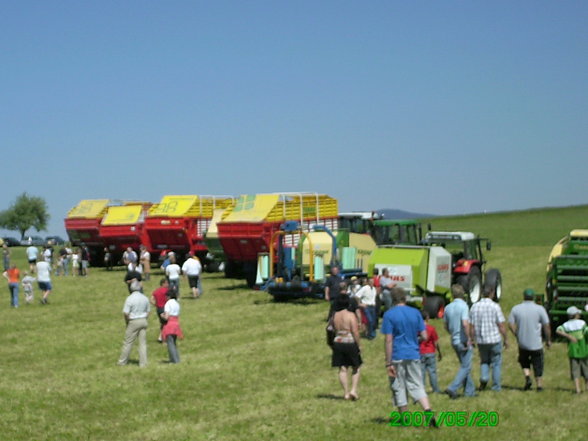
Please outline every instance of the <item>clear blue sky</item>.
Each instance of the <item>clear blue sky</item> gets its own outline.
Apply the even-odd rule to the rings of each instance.
[[[145,199],[157,202],[164,194],[236,194],[279,191],[319,191],[339,198],[341,210],[392,208],[439,214],[449,214],[587,203],[588,173],[588,1],[294,1],[33,1],[1,2],[0,38],[0,138],[2,157],[0,209],[6,208],[23,191],[46,198],[52,216],[49,233],[64,234],[62,219],[70,207],[87,198]]]

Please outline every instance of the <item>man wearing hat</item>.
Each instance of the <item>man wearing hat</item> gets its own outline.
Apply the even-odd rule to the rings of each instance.
[[[516,336],[519,348],[519,355],[518,360],[523,370],[525,377],[525,381],[524,390],[529,390],[532,386],[532,382],[530,378],[530,369],[532,364],[536,381],[537,391],[543,391],[543,385],[542,378],[543,374],[544,360],[542,336],[542,329],[545,334],[547,347],[551,347],[551,332],[549,323],[549,319],[544,307],[539,305],[534,302],[536,293],[531,289],[526,289],[523,293],[524,301],[512,308],[508,321],[510,330]]]
[[[585,321],[581,319],[582,311],[575,306],[571,306],[566,311],[569,318],[570,319],[556,329],[556,333],[568,340],[568,355],[570,362],[571,377],[575,384],[576,394],[582,393],[580,386],[580,377],[584,377],[585,382],[584,389],[586,392],[588,384],[588,327]]]

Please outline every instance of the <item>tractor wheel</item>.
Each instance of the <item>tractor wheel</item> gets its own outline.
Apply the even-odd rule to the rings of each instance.
[[[432,296],[427,296],[423,306],[424,311],[428,313],[428,314],[431,319],[436,318],[442,318],[442,314],[444,309],[445,303],[443,297],[436,295],[430,295]]]
[[[495,291],[495,296],[494,301],[499,302],[501,298],[502,292],[502,280],[500,271],[497,269],[491,269],[486,272],[485,283],[490,285]]]
[[[206,265],[206,271],[210,273],[218,272],[219,270],[219,262],[215,261],[212,261]]]
[[[481,275],[480,271],[478,267],[472,267],[468,275],[466,276],[460,276],[458,279],[458,283],[462,285],[468,297],[470,304],[476,303],[480,299],[481,295]]]

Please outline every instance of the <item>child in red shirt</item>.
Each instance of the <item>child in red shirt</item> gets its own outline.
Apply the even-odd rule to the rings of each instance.
[[[428,371],[430,383],[434,393],[438,393],[441,392],[438,386],[437,378],[436,359],[436,351],[439,355],[439,361],[442,361],[442,354],[438,342],[439,338],[435,328],[429,324],[429,316],[427,312],[422,311],[422,315],[425,322],[426,331],[428,336],[427,340],[420,341],[421,364],[423,380],[423,386],[426,386],[426,374]]]

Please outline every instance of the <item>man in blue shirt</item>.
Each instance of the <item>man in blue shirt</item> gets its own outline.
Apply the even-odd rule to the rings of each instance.
[[[394,402],[401,413],[408,410],[408,393],[413,400],[418,402],[427,413],[431,411],[429,400],[423,383],[420,362],[419,335],[422,340],[427,338],[425,324],[420,312],[416,309],[406,305],[406,292],[401,288],[392,288],[391,293],[394,306],[384,314],[381,332],[385,335],[385,349],[386,365]],[[430,424],[435,425],[434,418]]]
[[[445,391],[452,399],[457,398],[457,390],[464,385],[464,395],[468,397],[475,396],[475,386],[471,374],[473,351],[473,345],[470,332],[469,315],[469,309],[467,304],[464,299],[465,293],[463,287],[458,284],[454,284],[451,288],[454,299],[445,309],[444,318],[445,326],[451,337],[451,342],[453,347],[460,362],[460,368],[453,381]]]

